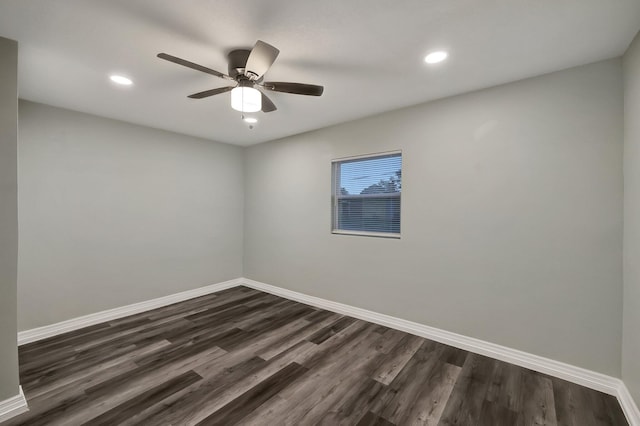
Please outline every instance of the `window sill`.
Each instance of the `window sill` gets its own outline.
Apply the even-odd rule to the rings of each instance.
[[[335,229],[332,230],[332,234],[343,235],[357,236],[372,237],[384,238],[393,239],[400,239],[402,234],[396,233],[369,232],[363,231],[351,231]]]

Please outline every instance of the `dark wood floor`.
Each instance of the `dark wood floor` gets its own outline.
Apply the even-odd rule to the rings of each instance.
[[[627,425],[616,398],[529,370],[370,323],[315,308],[247,288],[236,288],[76,331],[20,347],[21,380],[31,411],[8,421],[8,425],[26,424],[155,425],[283,425],[414,425]]]

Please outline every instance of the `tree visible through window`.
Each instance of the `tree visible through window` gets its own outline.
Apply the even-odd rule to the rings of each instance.
[[[333,161],[333,230],[338,233],[342,231],[369,234],[400,234],[400,221],[402,178],[402,159],[400,153],[395,153],[350,159]]]

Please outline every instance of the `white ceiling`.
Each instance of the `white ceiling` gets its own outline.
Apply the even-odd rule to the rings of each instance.
[[[21,98],[228,143],[249,145],[439,98],[621,55],[640,28],[640,0],[303,0],[1,0],[0,5],[0,36],[19,40],[19,73]],[[226,53],[236,48],[251,48],[258,38],[280,48],[280,56],[267,74],[266,80],[299,82],[325,85],[325,94],[320,98],[268,92],[278,110],[268,114],[258,113],[259,123],[252,131],[240,119],[240,114],[230,108],[230,93],[201,100],[187,99],[188,94],[227,85],[227,81],[158,59],[156,53],[165,52],[227,73]],[[427,66],[422,58],[433,49],[448,49],[450,60],[436,66]],[[115,87],[107,78],[112,72],[130,76],[136,84],[129,88]]]

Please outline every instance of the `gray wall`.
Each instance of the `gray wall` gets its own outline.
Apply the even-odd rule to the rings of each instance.
[[[622,372],[623,379],[638,405],[640,405],[640,32],[624,57],[624,113],[625,117],[624,134],[624,221],[624,297],[623,348],[622,357],[623,361]]]
[[[18,368],[16,326],[16,299],[18,248],[17,176],[17,138],[18,106],[17,75],[18,46],[17,42],[0,37],[0,402],[18,394]]]
[[[623,105],[621,60],[615,59],[438,101],[252,147],[245,151],[245,277],[452,331],[616,376],[621,375],[622,271],[622,196]],[[398,149],[403,150],[402,238],[398,240],[330,234],[331,159]]]
[[[20,238],[18,303],[20,331],[103,310],[150,299],[242,276],[243,192],[243,161],[241,148],[20,100],[19,184]]]

